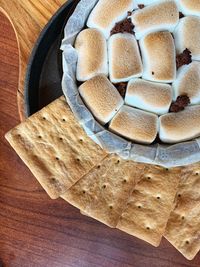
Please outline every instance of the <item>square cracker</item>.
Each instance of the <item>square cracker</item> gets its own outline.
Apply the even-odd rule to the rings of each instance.
[[[160,243],[163,234],[165,230],[168,219],[173,208],[176,192],[180,179],[180,169],[165,169],[161,167],[148,165],[145,170],[145,173],[139,182],[136,186],[128,202],[127,206],[124,210],[118,223],[117,228],[141,239],[157,247]]]
[[[143,172],[144,168],[144,164],[139,164],[134,162],[121,159],[117,156],[113,154],[106,157],[98,166],[94,168],[73,186],[62,196],[64,199],[73,205],[78,208],[85,214],[98,220],[111,227],[116,227],[117,223],[130,195],[133,190],[136,183],[141,176]]]
[[[108,154],[89,138],[76,120],[74,116],[66,102],[64,97],[61,97],[29,118],[7,133],[5,137],[34,175],[52,199],[59,197],[62,194],[87,173]]]
[[[167,240],[188,259],[191,260],[193,259],[200,249],[200,163],[199,163],[183,168],[181,181],[177,192],[175,204],[175,208],[172,212],[169,219],[167,226],[166,231],[164,235]]]

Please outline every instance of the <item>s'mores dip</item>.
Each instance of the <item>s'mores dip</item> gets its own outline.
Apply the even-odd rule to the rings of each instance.
[[[74,45],[77,55],[76,81],[79,87],[79,93],[84,103],[98,123],[99,123],[109,131],[132,142],[149,145],[156,142],[169,144],[173,144],[194,139],[200,136],[200,1],[192,0],[165,0],[98,0],[88,17],[84,29],[78,33]]]

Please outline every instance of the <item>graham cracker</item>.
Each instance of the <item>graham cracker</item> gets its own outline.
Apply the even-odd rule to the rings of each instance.
[[[65,192],[82,177],[87,173],[108,154],[103,150],[88,137],[75,118],[63,96],[29,118],[7,133],[5,137],[34,175],[49,195],[53,199],[58,197]]]
[[[165,230],[168,219],[173,208],[175,196],[180,179],[180,169],[165,169],[161,167],[155,166],[147,165],[143,176],[133,191],[129,200],[127,206],[124,210],[118,223],[117,228],[129,234],[137,237],[157,247],[160,244],[162,236]]]
[[[134,162],[121,159],[115,155],[109,155],[97,166],[95,167],[87,174],[66,192],[62,197],[71,204],[80,209],[82,213],[86,214],[91,217],[96,219],[111,227],[116,227],[117,223],[122,212],[133,190],[135,185],[141,176],[143,172],[144,168],[144,164],[139,164]]]
[[[189,260],[192,260],[200,250],[200,163],[199,163],[183,168],[181,181],[177,193],[175,203],[175,209],[171,213],[164,236],[167,240]]]

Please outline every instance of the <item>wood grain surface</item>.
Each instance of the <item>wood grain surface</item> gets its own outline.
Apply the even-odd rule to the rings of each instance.
[[[21,121],[25,118],[24,109],[24,79],[26,71],[28,60],[33,47],[40,33],[53,14],[67,1],[65,0],[4,0],[0,0],[0,11],[6,14],[13,26],[16,35],[19,52],[19,63],[20,61],[19,77],[17,94],[18,108]]]
[[[159,248],[152,247],[146,243],[115,229],[111,229],[96,221],[80,214],[78,210],[68,204],[62,199],[54,200],[50,200],[36,180],[4,139],[4,134],[10,129],[19,123],[16,96],[18,80],[18,50],[14,32],[6,18],[0,13],[0,131],[0,258],[4,267],[100,267],[200,267],[200,254],[191,262],[187,261],[179,252],[177,252],[164,238]]]

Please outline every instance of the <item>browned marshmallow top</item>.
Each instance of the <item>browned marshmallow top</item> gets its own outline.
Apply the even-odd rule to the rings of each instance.
[[[123,104],[123,100],[118,91],[106,77],[106,76],[102,75],[98,75],[87,81],[80,86],[79,89],[80,94],[86,104],[98,121],[99,121],[103,124],[105,124],[109,122],[118,111],[121,107]]]
[[[157,32],[149,34],[140,40],[140,47],[142,52],[143,60],[143,66],[144,70],[143,74],[143,78],[149,80],[159,82],[164,82],[169,83],[175,80],[176,76],[176,58],[174,41],[171,33],[167,32]]]
[[[106,127],[110,122],[110,130],[123,137],[139,143],[152,143],[155,138],[145,140],[145,135],[133,135],[128,133],[128,127],[132,127],[133,114],[140,114],[139,118],[144,118],[140,112],[145,112],[151,119],[153,114],[158,117],[173,113],[179,113],[190,107],[200,105],[200,88],[199,84],[200,78],[199,64],[200,60],[200,23],[199,0],[165,0],[99,0],[89,16],[86,24],[88,28],[78,34],[75,46],[78,55],[77,72],[77,80],[85,83],[81,85],[79,91],[85,104],[97,120]],[[126,120],[123,130],[115,123],[120,117]],[[141,126],[145,133],[144,120],[140,120]],[[151,133],[153,129],[148,122],[147,127]],[[181,137],[173,140],[175,142],[182,141]],[[133,133],[139,124],[137,120]],[[160,127],[156,127],[157,135]],[[167,136],[161,141],[167,140]]]
[[[154,114],[146,112],[127,106],[124,105],[113,119],[110,124],[109,129],[118,134],[133,141],[139,142],[141,143],[148,144],[152,143],[155,139],[157,134],[158,126],[158,117]]]

